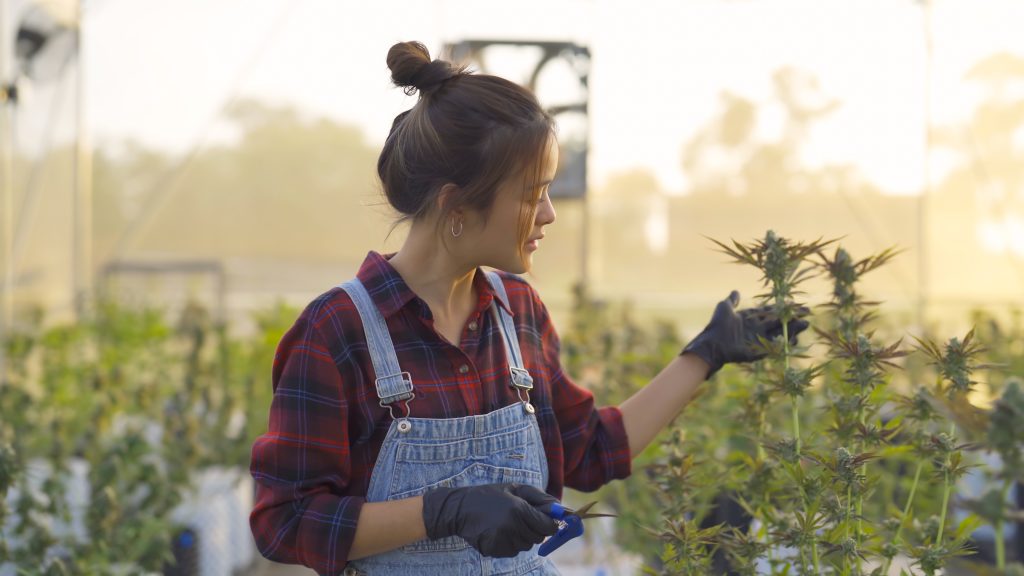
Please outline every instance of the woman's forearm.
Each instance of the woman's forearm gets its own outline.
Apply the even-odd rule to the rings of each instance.
[[[635,459],[657,435],[694,397],[700,385],[705,379],[710,368],[708,364],[693,354],[685,354],[676,358],[663,369],[650,383],[625,401],[619,406],[628,438],[631,455]]]
[[[353,543],[348,556],[349,561],[392,550],[426,538],[426,531],[422,516],[422,496],[412,498],[381,502],[365,502],[360,513]]]

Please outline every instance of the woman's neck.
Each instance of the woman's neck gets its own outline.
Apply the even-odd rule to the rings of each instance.
[[[413,292],[428,304],[436,322],[459,318],[469,313],[475,304],[476,297],[473,291],[473,283],[476,267],[458,261],[454,254],[448,252],[433,232],[414,224],[403,246],[389,261]]]

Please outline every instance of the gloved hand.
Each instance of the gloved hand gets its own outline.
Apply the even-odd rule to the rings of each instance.
[[[766,355],[763,351],[757,349],[758,336],[771,340],[783,334],[781,321],[776,315],[772,306],[747,309],[737,311],[735,307],[739,304],[740,296],[738,291],[733,290],[728,297],[717,305],[710,322],[701,333],[684,348],[681,354],[692,353],[704,360],[711,368],[705,379],[710,379],[724,364],[759,360]],[[788,334],[791,346],[797,344],[797,335],[808,327],[809,323],[799,318],[810,313],[806,307],[800,307],[795,318],[788,321]]]
[[[558,531],[557,522],[535,508],[558,500],[532,486],[517,484],[489,484],[458,488],[433,488],[423,494],[423,518],[428,538],[435,539],[456,535],[463,538],[484,556],[499,557],[511,557],[532,547]]]

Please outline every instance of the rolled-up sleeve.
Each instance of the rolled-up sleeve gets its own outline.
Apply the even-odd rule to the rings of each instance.
[[[339,574],[346,565],[364,498],[344,495],[352,474],[346,419],[349,407],[340,373],[314,321],[317,308],[314,303],[300,317],[280,342],[275,356],[272,376],[274,390],[267,432],[258,438],[253,445],[250,469],[256,488],[256,502],[250,516],[250,525],[257,546],[263,556],[278,562],[304,565],[322,574]]]
[[[575,383],[563,370],[560,358],[560,340],[543,303],[534,295],[545,363],[550,377],[553,408],[560,432],[564,463],[564,484],[571,488],[586,492],[595,490],[612,480],[626,478],[631,474],[631,454],[621,411],[616,406],[596,407],[593,393]]]

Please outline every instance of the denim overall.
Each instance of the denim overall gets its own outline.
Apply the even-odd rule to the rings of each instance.
[[[355,279],[340,285],[354,301],[363,324],[376,377],[376,387],[381,405],[390,411],[393,419],[372,472],[366,501],[375,502],[415,497],[436,486],[458,487],[495,483],[521,483],[544,490],[548,481],[547,463],[534,408],[528,400],[533,380],[523,366],[519,345],[511,316],[494,301],[489,307],[501,332],[509,365],[510,385],[517,389],[521,401],[483,415],[444,419],[415,418],[410,416],[410,403],[415,397],[411,375],[399,367],[393,344],[382,316],[359,281]],[[512,558],[484,557],[461,537],[453,536],[436,540],[422,540],[394,550],[350,562],[343,575],[387,576],[408,575],[426,576],[559,575],[551,561],[537,555],[537,546]],[[507,295],[498,274],[489,271],[486,277],[502,301],[507,302]],[[392,403],[405,403],[405,416],[395,418]]]

